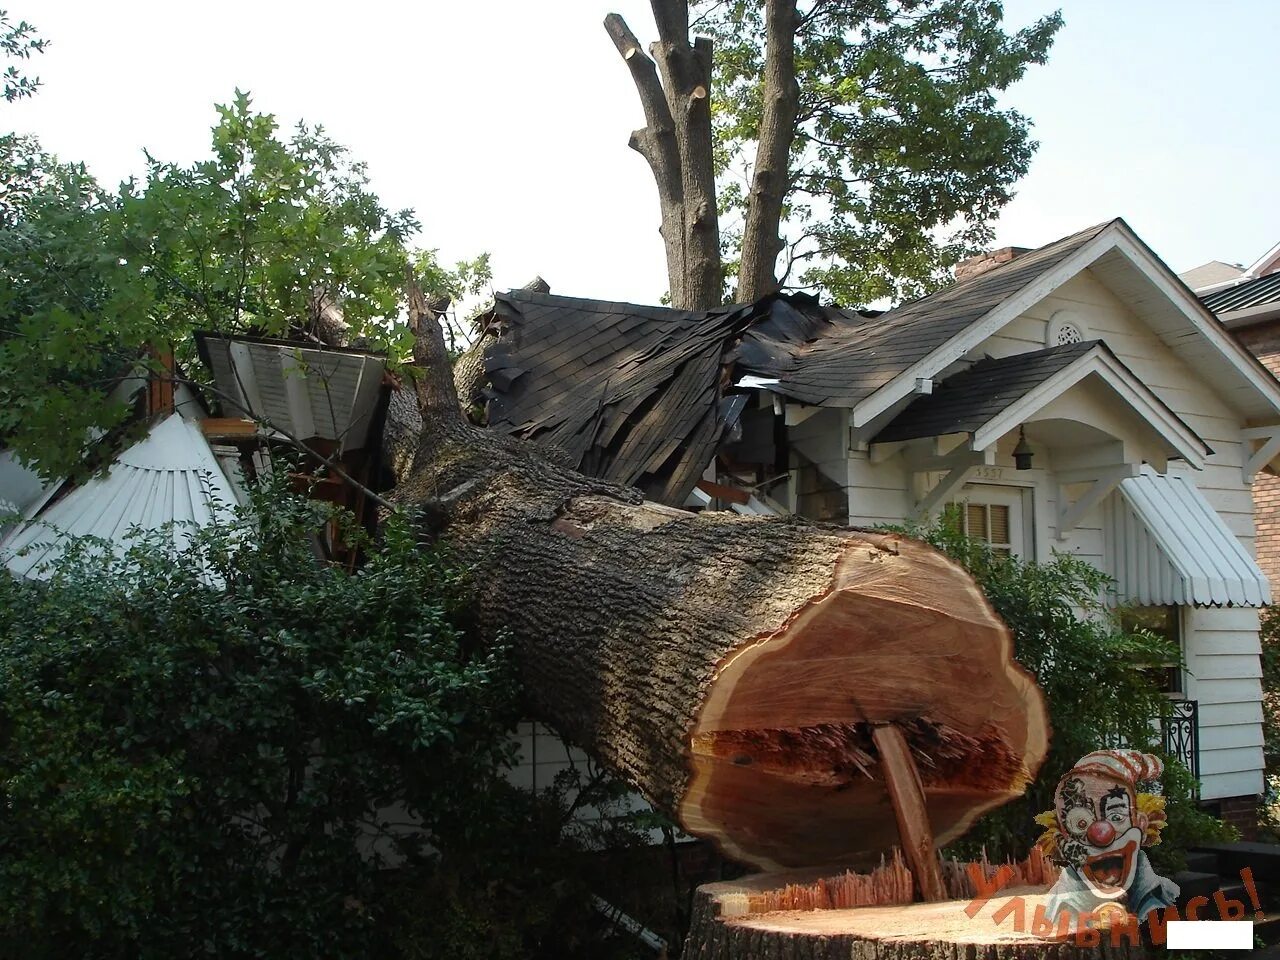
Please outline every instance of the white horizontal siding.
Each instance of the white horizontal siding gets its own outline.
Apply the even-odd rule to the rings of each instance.
[[[899,457],[880,463],[871,463],[867,454],[862,452],[853,452],[848,455],[849,499],[849,523],[855,526],[871,526],[900,523],[910,516],[914,505],[905,469]]]
[[[1187,471],[1198,489],[1249,554],[1253,556],[1255,531],[1252,495],[1241,474],[1246,447],[1240,435],[1243,419],[1201,376],[1178,357],[1091,273],[1085,271],[1029,310],[1000,334],[1006,338],[992,348],[1007,356],[1016,342],[1030,342],[1055,311],[1068,308],[1084,323],[1087,339],[1102,339],[1133,372],[1214,449],[1203,471]],[[1187,695],[1199,702],[1202,797],[1208,800],[1259,793],[1262,786],[1261,722],[1262,718],[1257,610],[1250,608],[1191,608],[1187,614],[1184,644],[1188,670]],[[1066,542],[1079,547],[1091,536],[1076,534]],[[1041,499],[1052,503],[1054,491]],[[1093,526],[1093,518],[1086,517],[1084,523]]]
[[[1254,725],[1260,732],[1263,719],[1262,703],[1254,702],[1210,704],[1201,704],[1199,708],[1199,721],[1202,727],[1225,727],[1243,724]]]
[[[1251,793],[1259,795],[1262,791],[1261,771],[1263,766],[1263,751],[1260,745],[1255,747],[1223,748],[1202,751],[1200,761],[1200,769],[1203,786],[1201,799],[1206,800],[1219,799],[1228,795],[1220,792],[1219,785],[1215,781],[1218,776],[1229,773],[1257,773],[1257,786]]]
[[[1200,768],[1202,783],[1201,798],[1208,800],[1261,793],[1262,787],[1262,722],[1260,648],[1257,631],[1258,611],[1244,608],[1192,608],[1186,616],[1185,656],[1187,667],[1187,695],[1199,703]]]

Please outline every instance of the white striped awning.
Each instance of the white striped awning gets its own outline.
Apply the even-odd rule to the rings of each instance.
[[[387,359],[375,353],[245,337],[229,338],[199,332],[196,345],[211,371],[228,416],[249,416],[262,419],[304,441],[316,437],[339,442],[345,451],[361,449],[368,442],[377,411]]]
[[[1107,538],[1109,558],[1121,601],[1143,605],[1260,606],[1270,603],[1270,587],[1265,574],[1188,476],[1159,474],[1146,465],[1139,476],[1123,480],[1109,505]]]
[[[189,540],[192,528],[232,520],[236,494],[199,427],[175,412],[152,428],[146,437],[119,455],[107,472],[67,492],[13,530],[0,544],[0,562],[16,575],[40,580],[47,576],[47,565],[63,553],[72,537],[91,536],[105,540],[120,555],[129,547],[131,529],[155,530],[174,520],[173,538],[180,548]]]

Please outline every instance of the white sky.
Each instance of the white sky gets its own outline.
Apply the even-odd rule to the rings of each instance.
[[[143,146],[163,160],[185,162],[208,155],[214,103],[228,101],[237,85],[285,123],[319,123],[369,165],[373,188],[390,207],[414,206],[424,224],[423,245],[438,247],[446,261],[490,250],[498,289],[542,275],[557,293],[654,303],[666,287],[655,192],[646,165],[625,143],[642,119],[628,73],[600,24],[607,11],[621,12],[644,43],[654,36],[645,0],[419,0],[415,3],[224,0],[216,4],[122,0],[0,0],[14,18],[31,20],[52,45],[29,65],[45,84],[33,99],[0,107],[0,127],[37,134],[62,159],[83,161],[109,184],[141,170]],[[1280,141],[1273,105],[1280,0],[1061,0],[1067,21],[1047,66],[1035,69],[1005,100],[1032,118],[1041,149],[998,225],[997,243],[1035,246],[1115,216],[1123,216],[1176,271],[1213,259],[1249,263],[1280,239],[1280,191],[1269,188]],[[1052,0],[1006,0],[1008,23],[1021,26],[1054,7]]]

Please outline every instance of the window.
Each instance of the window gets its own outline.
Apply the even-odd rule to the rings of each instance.
[[[968,484],[950,509],[965,536],[990,544],[994,552],[1005,556],[1030,554],[1031,550],[1026,534],[1024,489],[1015,487],[994,485]]]
[[[1135,606],[1119,610],[1120,627],[1128,632],[1140,630],[1166,639],[1178,650],[1182,651],[1181,608],[1175,605],[1160,605],[1156,606]],[[1177,663],[1153,665],[1145,669],[1157,682],[1161,691],[1167,694],[1183,694],[1183,679],[1181,666]]]
[[[983,504],[971,502],[964,504],[963,527],[965,534],[971,538],[978,539],[990,544],[995,552],[1010,556],[1013,551],[1011,538],[1010,507],[1005,504]]]

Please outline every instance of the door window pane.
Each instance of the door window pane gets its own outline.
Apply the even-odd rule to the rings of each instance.
[[[987,504],[970,502],[965,505],[963,514],[964,532],[966,536],[991,544],[994,552],[1006,555],[1012,554],[1013,550],[1010,517],[1010,506],[1002,504]]]

